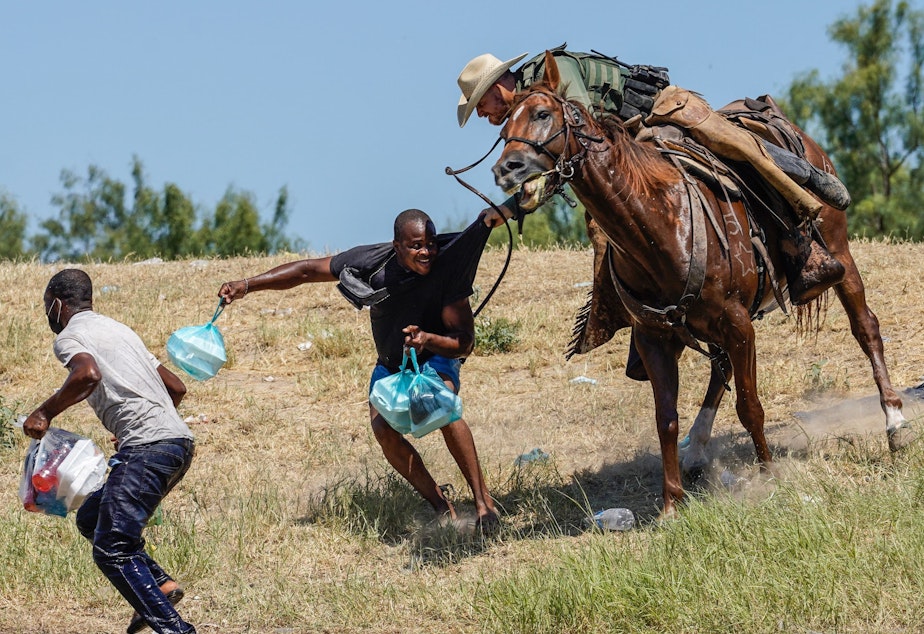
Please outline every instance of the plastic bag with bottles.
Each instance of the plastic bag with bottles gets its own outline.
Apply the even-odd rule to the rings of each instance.
[[[20,500],[27,511],[54,515],[64,517],[69,512],[78,508],[89,494],[101,487],[104,481],[107,465],[104,455],[91,439],[56,427],[50,427],[41,440],[32,440],[25,456],[19,491]]]

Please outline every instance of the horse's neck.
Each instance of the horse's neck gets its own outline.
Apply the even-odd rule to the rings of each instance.
[[[590,153],[572,187],[600,228],[614,246],[614,260],[620,273],[644,283],[663,287],[665,278],[674,278],[688,267],[689,257],[688,250],[690,226],[683,218],[683,187],[680,181],[666,190],[661,182],[656,184],[644,182],[645,175],[642,170],[628,171],[617,168],[616,149],[606,153]]]

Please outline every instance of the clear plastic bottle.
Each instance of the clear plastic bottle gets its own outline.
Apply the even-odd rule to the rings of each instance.
[[[597,526],[605,530],[618,531],[626,531],[632,529],[635,525],[635,517],[632,511],[627,508],[611,508],[599,512],[594,515],[594,520]]]
[[[57,473],[58,467],[67,455],[70,449],[68,445],[57,448],[49,454],[45,462],[39,470],[33,474],[32,479],[33,486],[38,492],[45,493],[50,491],[58,485],[58,478]]]

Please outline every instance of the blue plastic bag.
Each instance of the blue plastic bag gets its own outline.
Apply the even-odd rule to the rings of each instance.
[[[420,438],[425,435],[458,420],[462,417],[462,401],[460,397],[447,387],[444,381],[434,369],[425,363],[413,378],[408,388],[409,410],[411,421],[411,434],[416,438]]]
[[[406,351],[403,355],[401,365],[398,372],[382,378],[374,383],[370,394],[369,401],[388,423],[394,429],[403,435],[411,432],[411,422],[409,410],[409,399],[408,390],[411,382],[417,374],[417,367],[416,352],[412,347],[411,352],[411,358],[414,368],[407,367],[408,355]]]
[[[225,307],[222,299],[209,323],[199,326],[189,326],[178,329],[169,338],[166,347],[169,358],[174,364],[196,380],[203,381],[214,377],[227,360],[223,336],[214,323]]]
[[[415,348],[410,348],[410,356],[405,352],[398,372],[378,380],[373,386],[370,396],[370,402],[389,424],[394,429],[402,434],[410,434],[418,438],[462,418],[462,402],[460,397],[447,387],[437,372],[426,362],[421,368],[417,361]],[[408,357],[411,361],[413,369],[407,367]]]

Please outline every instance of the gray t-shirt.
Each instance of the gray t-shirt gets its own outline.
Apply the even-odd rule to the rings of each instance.
[[[66,367],[75,354],[89,353],[98,365],[102,379],[87,400],[107,430],[115,435],[120,449],[167,439],[180,438],[192,439],[194,435],[178,413],[157,370],[159,362],[134,331],[122,323],[92,311],[83,311],[72,316],[66,327],[54,340],[54,354]]]

